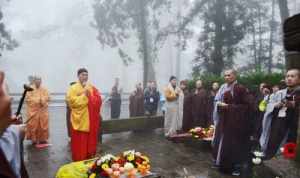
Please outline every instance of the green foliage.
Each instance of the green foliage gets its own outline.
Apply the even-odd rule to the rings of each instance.
[[[271,85],[279,84],[282,79],[284,79],[284,75],[282,73],[278,73],[268,74],[262,72],[258,72],[256,73],[248,73],[243,75],[238,78],[239,82],[244,85],[249,89],[253,91],[257,89],[258,89],[260,83],[264,83],[263,82],[268,84]]]
[[[193,69],[194,73],[209,72],[218,75],[223,71],[221,70],[227,67],[231,67],[234,63],[234,58],[238,52],[242,51],[241,47],[239,44],[241,40],[243,40],[251,24],[249,20],[250,19],[250,15],[247,4],[243,1],[220,0],[218,1],[210,1],[203,5],[203,7],[199,9],[201,18],[204,22],[204,28],[198,40],[198,48],[196,52],[196,56],[194,60],[194,65]]]
[[[239,76],[238,78],[238,82],[242,84],[250,90],[253,91],[257,91],[258,88],[260,83],[266,83],[270,85],[280,84],[279,83],[283,78],[284,80],[284,75],[280,73],[266,74],[267,73],[258,72],[256,73],[247,73]],[[196,80],[201,79],[206,89],[211,89],[212,83],[217,82],[220,84],[224,84],[224,78],[216,75],[210,74],[204,74],[206,75],[201,75],[193,76],[193,79],[189,81],[188,85],[190,89],[194,89]]]

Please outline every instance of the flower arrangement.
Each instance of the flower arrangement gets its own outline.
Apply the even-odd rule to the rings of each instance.
[[[89,178],[119,178],[124,175],[128,178],[136,178],[137,174],[141,175],[142,176],[148,175],[150,172],[150,161],[148,157],[147,156],[133,150],[129,150],[124,152],[118,156],[114,156],[110,154],[104,156],[96,160],[89,170],[88,173]]]
[[[255,151],[253,153],[252,163],[255,165],[259,165],[264,161],[262,160],[265,156],[263,152]]]
[[[194,138],[206,140],[211,140],[213,136],[215,128],[212,124],[211,126],[207,128],[197,127],[194,128],[189,131],[192,135]]]

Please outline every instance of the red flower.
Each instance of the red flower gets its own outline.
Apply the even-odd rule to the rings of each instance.
[[[297,145],[294,143],[289,143],[285,144],[283,152],[284,157],[288,159],[294,159],[296,156],[296,149]]]
[[[125,166],[124,165],[126,161],[127,160],[122,159],[124,158],[120,158],[114,162],[117,163],[121,166]]]
[[[105,171],[101,171],[100,175],[102,176],[100,177],[109,177],[108,173]]]
[[[95,164],[93,164],[92,168],[94,171],[97,167],[97,165]]]
[[[142,159],[138,157],[136,160],[137,165],[138,164],[142,164],[143,160]]]

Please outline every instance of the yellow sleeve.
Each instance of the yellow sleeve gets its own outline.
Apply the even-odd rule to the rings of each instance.
[[[74,108],[79,108],[86,107],[88,103],[88,97],[83,94],[79,95],[77,95],[81,92],[78,91],[77,92],[75,88],[70,87],[70,88],[67,93],[66,99],[68,104],[71,109]]]
[[[44,104],[48,105],[50,100],[50,98],[49,93],[47,89],[43,89],[42,94],[42,104]]]
[[[170,89],[165,89],[165,97],[167,101],[173,101],[177,99],[177,95],[169,90]]]

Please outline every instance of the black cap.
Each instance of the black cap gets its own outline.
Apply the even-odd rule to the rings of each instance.
[[[174,76],[171,76],[169,80],[170,81],[172,81],[174,79],[178,79]]]
[[[77,75],[81,75],[80,74],[85,72],[88,73],[88,70],[84,68],[80,68],[79,70],[78,68]]]

